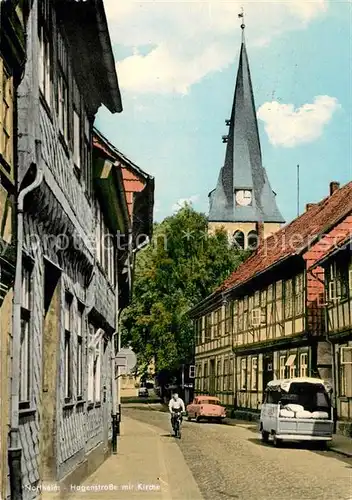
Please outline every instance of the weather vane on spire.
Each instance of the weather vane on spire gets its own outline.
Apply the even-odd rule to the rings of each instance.
[[[242,18],[242,20],[241,29],[243,30],[245,29],[244,18],[244,9],[245,8],[241,7],[241,13],[238,14],[238,17],[241,18]]]

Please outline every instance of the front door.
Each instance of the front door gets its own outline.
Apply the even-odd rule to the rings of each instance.
[[[210,371],[209,375],[210,380],[209,387],[209,394],[211,395],[215,395],[215,360],[213,359],[211,360],[210,361]]]
[[[263,355],[263,389],[264,391],[266,387],[268,383],[268,382],[274,379],[273,362],[273,352],[271,352]]]

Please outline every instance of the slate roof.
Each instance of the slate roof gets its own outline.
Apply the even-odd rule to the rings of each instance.
[[[271,188],[266,172],[262,165],[262,158],[254,98],[249,65],[245,42],[243,37],[231,116],[224,165],[220,172],[216,188],[209,195],[210,208],[209,215],[209,221],[216,222],[234,221],[239,222],[274,222],[281,223],[285,222],[277,206],[274,193]],[[236,205],[234,199],[234,189],[252,189],[253,199],[251,206],[244,207]]]
[[[265,240],[254,254],[237,268],[223,283],[216,292],[223,292],[237,287],[249,281],[258,274],[265,272],[270,268],[291,256],[302,254],[312,244],[318,240],[321,235],[326,233],[352,212],[352,181],[341,188],[337,190],[330,196],[324,199],[310,208],[300,216]],[[346,240],[346,233],[341,233],[341,242]],[[336,245],[340,242],[334,241]],[[327,248],[326,251],[331,250]]]

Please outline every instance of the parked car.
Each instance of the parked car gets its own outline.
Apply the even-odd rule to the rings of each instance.
[[[320,379],[307,377],[270,381],[267,385],[260,417],[260,430],[263,442],[268,442],[271,437],[275,446],[279,446],[282,441],[317,441],[323,446],[332,439],[333,431],[333,409],[330,398],[330,386]]]
[[[196,421],[200,421],[201,419],[208,420],[216,420],[220,422],[226,417],[226,409],[222,406],[220,401],[218,398],[211,396],[197,396],[191,404],[187,405],[187,415],[189,422],[193,417]]]
[[[145,387],[140,387],[138,391],[138,396],[141,397],[148,397],[149,393],[148,395],[148,389]]]

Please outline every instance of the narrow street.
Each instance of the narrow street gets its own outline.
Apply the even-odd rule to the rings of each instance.
[[[204,500],[225,499],[242,499],[250,500],[267,499],[273,500],[285,498],[290,500],[337,499],[352,499],[352,460],[342,458],[329,451],[324,452],[293,445],[277,449],[271,445],[262,445],[257,433],[244,427],[193,422],[184,422],[182,440],[174,442],[180,447],[186,463],[194,477]],[[163,441],[171,440],[168,414],[145,409],[125,408],[123,415],[158,428],[161,432]],[[179,476],[178,481],[181,483],[185,480]]]

